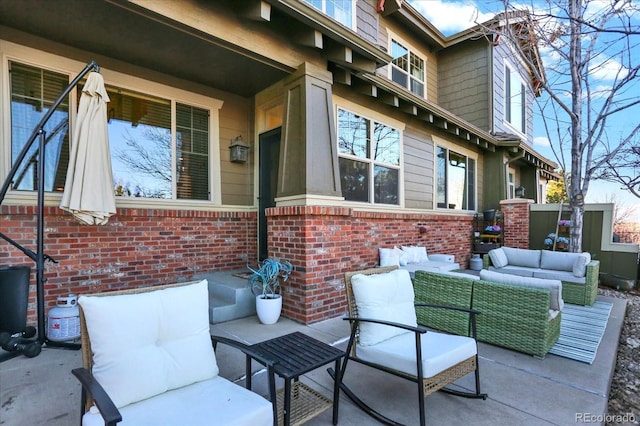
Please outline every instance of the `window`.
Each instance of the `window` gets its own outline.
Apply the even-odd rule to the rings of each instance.
[[[353,29],[355,28],[355,1],[351,0],[304,0],[308,3],[347,27]]]
[[[11,95],[11,161],[13,165],[31,136],[35,128],[51,106],[69,84],[69,76],[13,62],[9,62]],[[69,155],[69,134],[68,130],[69,108],[68,101],[64,101],[53,114],[45,126],[45,191],[62,191],[64,187]],[[38,141],[34,142],[25,157],[14,179],[13,189],[31,191],[37,190],[38,177],[37,172],[38,150]]]
[[[392,39],[391,54],[393,58],[391,65],[391,74],[390,78],[395,82],[399,84],[418,96],[425,97],[425,61],[400,43]]]
[[[475,160],[466,156],[450,150],[444,147],[437,146],[437,169],[436,173],[437,197],[437,206],[440,208],[470,210],[475,210],[475,192],[476,188],[475,175]]]
[[[171,129],[172,123],[172,104],[170,100],[124,90],[113,87],[107,88],[111,102],[108,107],[108,129],[116,194],[120,196],[169,199],[173,198],[173,187],[175,182],[176,199],[209,200],[209,111],[175,102],[175,156]],[[175,158],[175,173],[172,172]]]
[[[166,90],[167,96],[157,96],[107,85],[110,101],[108,105],[108,128],[115,193],[119,196],[152,199],[211,200],[211,165],[212,133],[210,127],[211,109],[199,107],[175,100],[172,94],[188,99],[188,95],[172,88],[154,86],[161,93]],[[13,165],[41,117],[69,85],[69,76],[14,62],[9,62],[11,85],[11,156]],[[67,99],[53,114],[45,127],[46,133],[45,191],[63,191],[69,158],[69,107]],[[13,189],[31,191],[37,190],[37,143],[35,143],[18,170]],[[215,108],[216,100],[202,98],[203,104]],[[75,88],[79,100],[82,83]]]
[[[515,172],[513,169],[509,169],[508,176],[508,198],[511,199],[515,198]]]
[[[518,132],[525,133],[526,116],[525,87],[519,74],[506,65],[505,70],[505,105],[506,111],[505,118]]]
[[[399,204],[400,144],[400,132],[382,123],[377,122],[342,109],[338,109],[338,141],[339,163],[342,194],[346,200],[379,204]]]

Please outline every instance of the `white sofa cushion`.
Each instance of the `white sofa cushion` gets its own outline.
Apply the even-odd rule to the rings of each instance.
[[[574,263],[573,267],[572,272],[575,277],[581,278],[586,276],[586,267],[591,261],[591,256],[589,252],[584,252],[579,254]]]
[[[567,271],[547,270],[539,269],[535,271],[533,276],[536,278],[549,279],[559,280],[579,284],[586,284],[586,277],[577,278],[572,272]]]
[[[379,248],[380,265],[381,267],[394,266],[400,266],[400,259],[398,254],[394,248]]]
[[[575,262],[581,255],[577,253],[561,252],[542,250],[541,257],[540,268],[549,270],[566,271],[572,272]]]
[[[208,304],[209,298],[207,280],[198,283],[137,294],[110,296],[81,296],[78,301],[83,310],[90,339],[94,362],[93,375],[109,395],[118,408],[180,387],[217,376],[218,369],[210,337]]]
[[[123,418],[119,426],[162,425],[235,425],[249,426],[260,425],[269,426],[273,424],[272,405],[267,399],[219,376],[158,395],[126,406],[119,409]],[[82,426],[104,426],[104,421],[95,407],[83,415]]]
[[[497,268],[502,268],[508,265],[508,260],[504,251],[502,248],[500,248],[489,250],[489,256],[491,260],[492,265]]]
[[[508,264],[512,266],[521,266],[535,268],[539,268],[540,266],[541,250],[532,250],[507,247],[500,248],[503,250],[508,260]]]
[[[425,247],[419,246],[401,246],[402,251],[406,252],[408,255],[408,263],[423,263],[429,261],[428,255]]]
[[[444,262],[434,261],[430,261],[422,263],[411,263],[400,267],[408,271],[409,271],[411,279],[413,279],[415,275],[415,271],[420,270],[431,272],[438,272],[451,271],[459,269],[459,264],[457,263]]]
[[[475,341],[469,337],[439,333],[429,331],[421,336],[422,364],[423,374],[425,378],[433,377],[444,370],[457,364],[475,355],[478,350]],[[372,346],[357,346],[358,358],[364,360],[377,363],[413,375],[417,375],[415,347],[415,333],[405,333]]]
[[[497,272],[485,270],[480,270],[480,279],[488,281],[526,287],[531,287],[549,289],[551,294],[549,308],[553,310],[562,310],[564,303],[562,297],[562,282],[559,280],[552,280],[528,277],[524,277],[508,274],[504,274]]]
[[[490,271],[498,272],[506,274],[516,275],[526,277],[533,277],[535,272],[539,270],[538,268],[533,268],[518,266],[514,266],[508,265],[502,268],[496,268],[492,266],[488,267]]]
[[[417,322],[414,304],[414,291],[409,272],[403,268],[385,273],[368,275],[357,274],[350,277],[359,317],[366,319],[376,319],[399,323],[417,327]],[[408,331],[401,328],[378,324],[362,322],[360,326],[359,343],[363,345],[374,345]]]

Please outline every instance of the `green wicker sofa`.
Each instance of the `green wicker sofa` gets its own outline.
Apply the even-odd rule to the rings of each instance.
[[[477,317],[477,340],[536,356],[544,357],[557,340],[560,333],[561,311],[550,312],[552,294],[550,289],[526,287],[481,280],[472,276],[466,277],[462,274],[451,274],[420,271],[416,271],[414,282],[414,292],[417,303],[441,304],[465,308],[471,308],[482,312]],[[446,315],[429,308],[417,308],[418,323],[428,323],[433,328],[452,333],[468,335],[468,319],[460,313],[450,313]]]
[[[545,250],[529,250],[503,247],[491,251],[483,257],[483,269],[488,269],[501,273],[550,279],[558,279],[562,281],[562,297],[566,303],[591,306],[595,301],[597,295],[600,261],[592,260],[588,253],[574,253],[556,252]],[[494,254],[499,251],[506,253],[508,264],[497,267]],[[572,266],[578,261],[574,260],[579,258],[582,262],[582,273],[577,272],[577,266]],[[520,259],[520,263],[516,260],[514,265],[513,259]]]

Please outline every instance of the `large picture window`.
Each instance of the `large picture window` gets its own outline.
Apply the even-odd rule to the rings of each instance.
[[[340,174],[342,194],[346,200],[379,204],[399,205],[400,149],[400,132],[392,127],[342,109],[338,109],[338,145]]]
[[[174,199],[173,190],[175,184],[175,199],[209,200],[209,111],[175,102],[175,118],[172,114],[172,101],[111,87],[107,88],[111,101],[108,107],[109,122],[108,127],[116,194],[120,196],[131,197]],[[172,137],[172,121],[175,121],[175,138]]]
[[[179,102],[169,97],[156,96],[107,85],[110,101],[108,105],[108,128],[115,192],[117,196],[155,199],[211,200],[210,121],[210,110]],[[15,62],[9,62],[11,95],[11,157],[13,165],[38,122],[69,84],[70,76]],[[46,125],[45,191],[63,191],[69,158],[69,105],[67,100],[57,108]],[[38,144],[34,143],[19,169],[12,188],[16,190],[37,191],[37,154]],[[77,99],[80,95],[82,83],[77,86]]]
[[[342,24],[351,29],[355,29],[355,1],[351,0],[305,0],[305,1]]]
[[[392,39],[391,46],[391,52],[393,59],[391,65],[391,79],[416,95],[421,97],[425,97],[425,61],[398,41]]]
[[[505,118],[508,123],[518,131],[522,133],[526,133],[526,118],[525,87],[519,74],[506,65],[505,70],[505,106],[506,110],[505,114]]]
[[[437,204],[438,208],[465,210],[475,210],[476,176],[476,169],[475,160],[464,155],[450,150],[444,147],[437,146],[437,174],[436,178],[437,192]]]

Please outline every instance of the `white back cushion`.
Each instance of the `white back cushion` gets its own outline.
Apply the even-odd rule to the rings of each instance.
[[[502,248],[508,260],[508,264],[514,266],[520,266],[536,268],[540,268],[540,259],[541,255],[540,250],[534,250],[522,249],[507,247],[502,247]]]
[[[550,304],[549,308],[553,310],[562,310],[564,303],[562,297],[562,282],[559,280],[554,280],[530,277],[526,277],[485,270],[480,270],[480,279],[488,281],[513,285],[527,287],[549,289],[551,293]]]
[[[419,246],[402,246],[401,249],[408,254],[408,263],[423,263],[429,261],[428,255],[425,247]]]
[[[412,282],[408,271],[403,269],[399,269],[390,272],[370,275],[358,274],[351,277],[351,282],[359,317],[366,319],[373,319],[389,321],[413,326],[417,325],[414,303],[414,294]],[[360,326],[359,344],[364,345],[373,345],[393,337],[408,332],[403,329],[384,325],[362,322]]]
[[[572,272],[575,262],[581,255],[577,253],[561,252],[542,250],[541,261],[540,267],[543,269],[547,269]]]
[[[500,268],[504,267],[508,265],[508,260],[502,248],[496,248],[498,249],[493,249],[488,252],[491,262],[495,267]]]
[[[585,277],[586,273],[586,265],[591,262],[591,256],[589,252],[584,252],[579,254],[574,263],[572,271],[573,275],[579,278]]]
[[[379,248],[380,265],[381,267],[394,266],[400,266],[400,259],[398,254],[394,248]]]
[[[138,294],[107,296],[81,296],[78,301],[84,312],[93,354],[93,374],[118,407],[142,400],[170,390],[214,377],[219,373],[210,338],[208,304],[208,283],[204,280],[199,283]]]

